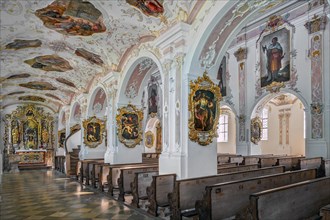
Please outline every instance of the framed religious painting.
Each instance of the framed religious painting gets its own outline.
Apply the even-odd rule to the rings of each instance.
[[[145,134],[145,146],[149,148],[152,148],[154,144],[154,138],[155,140],[154,135],[152,132],[153,131],[147,131]]]
[[[259,45],[260,63],[260,78],[261,88],[266,87],[278,86],[290,80],[291,60],[291,36],[290,31],[287,27],[282,25],[285,23],[283,18],[279,16],[271,16],[266,26],[257,42],[258,47]]]
[[[65,129],[61,129],[63,130],[58,131],[58,144],[59,148],[64,148],[64,142],[66,137],[66,133]]]
[[[103,134],[105,129],[105,122],[93,116],[93,117],[83,121],[84,133],[84,144],[92,148],[95,148],[102,143]]]
[[[260,118],[258,117],[256,117],[252,119],[251,122],[250,128],[251,132],[251,142],[255,144],[259,144],[257,143],[261,140],[262,132],[262,122]]]
[[[196,80],[190,82],[190,90],[188,108],[190,115],[188,124],[189,130],[189,138],[193,141],[198,143],[203,146],[205,146],[212,143],[212,139],[217,136],[217,129],[220,112],[220,101],[222,97],[220,93],[220,88],[215,84],[211,80],[208,76],[206,72],[204,72],[203,77],[200,77]]]
[[[117,124],[118,130],[118,135],[119,141],[125,145],[126,147],[133,148],[141,142],[142,138],[142,127],[143,111],[138,109],[134,106],[130,104],[129,104],[125,107],[121,107],[123,108],[118,109],[118,113],[116,117]]]

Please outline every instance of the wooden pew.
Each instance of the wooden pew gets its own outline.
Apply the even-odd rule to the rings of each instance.
[[[298,169],[310,169],[314,168],[318,170],[318,177],[324,177],[325,175],[325,173],[323,161],[322,157],[316,157],[312,158],[303,158],[299,159],[298,164]]]
[[[257,164],[253,164],[251,165],[243,165],[235,167],[223,168],[221,168],[217,170],[218,174],[230,173],[243,171],[254,170],[259,168],[259,165]]]
[[[242,164],[242,163],[244,159],[244,157],[242,156],[229,156],[229,163],[238,163],[239,165]]]
[[[168,197],[167,199],[168,194],[173,192],[176,179],[176,174],[166,174],[164,175],[156,175],[152,176],[152,181],[150,187],[147,187],[147,194],[149,203],[148,213],[149,213],[155,216],[158,216],[158,207],[164,207],[169,206]]]
[[[141,201],[139,200],[145,200],[147,199],[147,195],[146,188],[150,186],[152,181],[152,177],[155,175],[158,175],[158,171],[151,171],[149,172],[136,172],[134,178],[133,182],[131,182],[131,190],[133,197],[131,205],[135,207],[140,208],[139,202]]]
[[[77,180],[81,181],[79,180],[81,168],[81,161],[77,161],[76,172],[76,180],[79,181]]]
[[[291,184],[316,178],[317,173],[316,169],[310,169],[308,170],[302,170],[270,175],[257,177],[248,179],[235,181],[207,186],[202,200],[196,202],[196,209],[199,215],[199,219],[208,220],[214,220],[230,218],[244,212],[249,204],[249,195],[257,192]],[[245,219],[244,215],[241,219]],[[282,219],[280,218],[273,218],[276,219]],[[272,207],[272,208],[274,212],[274,207]],[[281,218],[284,219],[289,219],[287,218]]]
[[[125,201],[125,197],[124,199],[125,194],[130,194],[131,192],[131,182],[133,182],[135,174],[135,173],[140,172],[147,172],[154,171],[158,172],[158,165],[151,165],[147,166],[139,166],[123,168],[120,169],[120,177],[118,180],[119,195],[118,198],[119,201]]]
[[[237,167],[238,165],[238,163],[226,163],[224,164],[219,164],[217,167],[217,169],[229,168],[233,167]]]
[[[276,165],[281,165],[285,166],[285,171],[291,171],[299,169],[299,159],[305,158],[302,156],[289,156],[285,157],[277,158],[277,159]]]
[[[91,178],[91,185],[95,188],[97,188],[97,185],[95,184],[99,184],[99,182],[100,178],[99,180],[100,169],[101,165],[105,164],[104,161],[96,161],[92,163]],[[108,164],[107,162],[106,164]]]
[[[277,160],[278,158],[287,157],[287,155],[272,155],[274,156],[261,157],[259,163],[261,168],[266,167],[276,166]]]
[[[330,220],[330,204],[329,204],[325,206],[320,209],[320,215],[322,218],[322,220]]]
[[[85,170],[85,177],[86,175],[85,179],[86,179],[85,183],[86,185],[90,185],[92,180],[92,177],[93,173],[92,175],[93,165],[96,163],[102,163],[105,161],[102,159],[96,159],[94,160],[89,160],[85,163],[87,163]]]
[[[99,170],[100,168],[99,174],[98,189],[103,192],[104,192],[104,186],[107,185],[107,177],[109,172],[109,168],[110,164],[106,163],[98,165],[100,166]]]
[[[113,196],[113,190],[119,188],[118,179],[119,181],[120,175],[120,170],[124,168],[139,167],[154,166],[158,166],[158,163],[151,164],[137,163],[134,163],[130,164],[119,164],[109,165],[108,168],[109,172],[108,172],[106,185],[108,186],[108,194],[111,196]]]
[[[260,162],[260,158],[272,157],[275,155],[271,154],[267,154],[263,155],[252,155],[244,156],[244,158],[242,164],[245,165],[258,164]]]
[[[250,202],[253,218],[261,220],[266,219],[288,219],[293,220],[308,219],[318,214],[321,207],[330,203],[330,176],[313,180],[307,181],[272,189],[252,194],[250,197]],[[274,207],[275,203],[277,207]],[[277,211],[273,211],[276,208]]]
[[[169,193],[169,201],[173,219],[181,219],[181,215],[188,216],[191,214],[195,214],[195,201],[202,199],[203,195],[203,192],[205,192],[205,187],[209,185],[231,181],[251,178],[259,176],[280,173],[284,173],[284,166],[278,167],[272,167],[240,172],[224,174],[195,178],[178,180],[176,181],[173,193]]]
[[[83,184],[87,174],[86,173],[87,162],[92,161],[94,160],[80,160],[81,165],[80,168],[80,182]]]
[[[230,154],[218,154],[217,157],[217,162],[218,164],[222,164],[229,163],[229,157],[232,156],[240,156],[242,155]]]
[[[159,159],[160,153],[142,153],[142,163],[158,163],[159,161]]]

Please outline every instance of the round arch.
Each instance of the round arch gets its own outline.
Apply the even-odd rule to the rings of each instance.
[[[92,91],[92,92],[88,98],[87,102],[87,106],[86,117],[88,117],[96,114],[99,116],[103,116],[106,114],[106,110],[108,103],[108,96],[106,88],[102,85],[97,85]],[[102,99],[103,103],[99,103],[101,104],[101,109],[94,111],[94,105],[97,97],[95,96],[99,95],[103,96],[102,93],[103,90],[104,96]]]
[[[135,69],[142,61],[146,59],[150,59],[156,66],[160,74],[162,85],[160,86],[162,86],[161,90],[163,91],[163,87],[164,83],[163,84],[164,76],[162,66],[160,61],[155,54],[151,53],[153,52],[143,50],[142,52],[141,50],[138,57],[130,57],[127,62],[124,66],[126,67],[123,71],[123,76],[120,81],[116,99],[116,103],[120,104],[119,105],[127,103],[130,101],[134,101],[126,97],[125,92],[127,85],[132,74]],[[138,100],[142,97],[142,93],[141,86],[138,91],[137,96],[135,96],[139,98],[134,98],[134,100]],[[145,75],[142,80],[143,81],[145,80],[146,76],[147,75]]]

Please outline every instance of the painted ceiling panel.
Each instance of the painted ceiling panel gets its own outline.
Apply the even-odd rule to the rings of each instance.
[[[78,95],[86,91],[86,89],[95,76],[107,74],[114,64],[118,66],[126,51],[133,46],[146,39],[152,40],[158,33],[169,27],[177,18],[180,10],[190,13],[198,1],[194,0],[180,1],[171,0],[167,1],[159,0],[129,0],[129,4],[126,0],[117,1],[101,0],[7,0],[1,2],[0,19],[1,23],[0,36],[1,40],[0,49],[1,53],[0,68],[1,75],[0,82],[2,86],[1,94],[2,99],[1,104],[18,102],[16,95],[7,96],[7,94],[19,91],[25,92],[24,96],[32,95],[39,96],[46,99],[45,104],[50,100],[55,101],[52,108],[58,109],[63,103],[69,104],[73,95]],[[58,90],[33,90],[18,86],[32,81],[49,83]],[[42,69],[32,67],[23,61],[50,55],[54,56],[49,61],[46,68],[44,61],[33,65]],[[64,102],[59,101],[53,97],[44,95],[50,93]],[[61,57],[69,63],[59,61],[56,57]],[[30,74],[24,78],[18,76],[21,74]],[[15,78],[6,79],[11,76]],[[138,5],[132,5],[138,2]],[[64,80],[58,81],[59,78]]]

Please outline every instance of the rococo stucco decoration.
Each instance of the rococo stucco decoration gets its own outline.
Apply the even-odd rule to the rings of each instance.
[[[257,143],[261,140],[262,132],[262,123],[260,118],[258,117],[256,117],[251,120],[251,142],[255,144],[259,144]]]
[[[105,122],[93,116],[93,117],[87,119],[83,121],[84,133],[84,144],[92,148],[95,148],[102,143],[103,139],[104,132],[105,128]]]
[[[118,109],[118,113],[116,117],[117,124],[118,130],[118,135],[119,141],[125,145],[126,147],[133,148],[141,142],[142,138],[142,129],[143,111],[138,109],[134,106],[130,104],[129,104],[125,107],[121,107],[123,108]]]
[[[203,77],[200,77],[196,80],[190,82],[190,90],[188,102],[188,108],[190,115],[188,123],[189,131],[189,138],[193,141],[198,143],[203,146],[205,146],[211,143],[213,138],[217,136],[217,128],[220,112],[220,102],[222,98],[219,87],[211,81],[211,80],[204,71]]]

